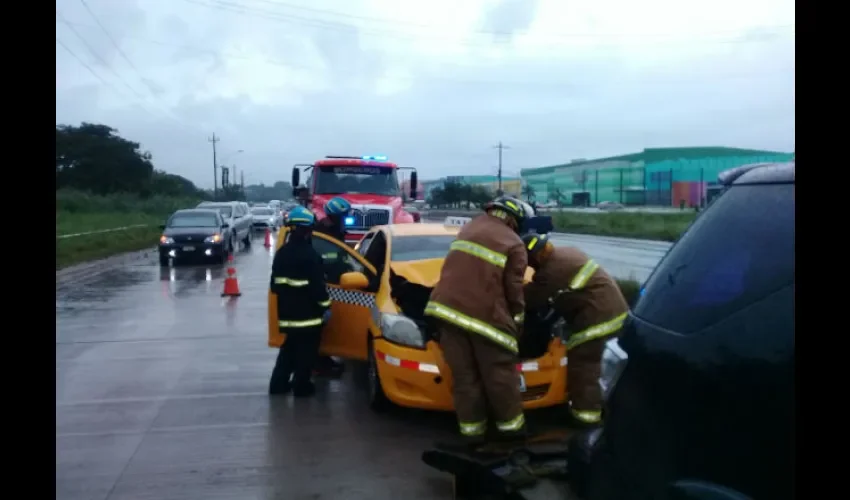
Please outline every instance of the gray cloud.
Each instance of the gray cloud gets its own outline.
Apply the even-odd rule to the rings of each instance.
[[[290,165],[332,154],[385,154],[403,164],[418,166],[422,179],[458,173],[494,173],[496,155],[491,146],[501,140],[513,147],[504,155],[508,170],[636,151],[645,147],[715,145],[791,150],[794,143],[794,38],[792,29],[795,6],[788,0],[769,16],[730,0],[715,9],[738,9],[734,30],[723,24],[689,27],[693,19],[671,17],[662,23],[650,7],[642,19],[616,13],[628,6],[571,6],[557,0],[522,3],[524,8],[479,0],[451,4],[448,0],[406,4],[384,0],[299,2],[302,8],[283,7],[271,0],[139,0],[135,1],[86,0],[142,75],[130,68],[77,0],[57,0],[57,9],[107,64],[101,64],[67,26],[57,21],[57,37],[109,84],[105,85],[57,45],[57,123],[104,122],[150,150],[158,167],[183,175],[203,186],[212,185],[210,134],[220,135],[220,157],[246,171],[248,182],[287,179]],[[493,39],[493,32],[511,33],[510,39]],[[633,24],[647,31],[635,34]]]

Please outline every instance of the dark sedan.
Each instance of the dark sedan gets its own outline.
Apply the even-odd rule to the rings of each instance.
[[[175,265],[178,261],[192,259],[212,259],[219,262],[225,262],[230,251],[229,225],[224,221],[218,210],[212,209],[187,209],[177,211],[170,217],[165,225],[161,226],[163,233],[160,239],[159,250],[160,266],[168,266],[169,260],[173,258]]]

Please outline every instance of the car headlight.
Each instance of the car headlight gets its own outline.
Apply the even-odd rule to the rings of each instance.
[[[203,240],[207,243],[218,243],[222,241],[222,236],[219,234],[215,234],[208,237]]]
[[[601,374],[599,382],[602,389],[604,398],[607,399],[616,384],[626,365],[628,357],[625,351],[619,345],[618,341],[615,337],[607,342],[603,354],[601,368]]]
[[[174,243],[174,242],[173,238],[162,235],[160,239],[160,244],[170,244]]]
[[[423,334],[416,323],[409,318],[402,315],[384,313],[381,316],[381,328],[383,337],[392,342],[411,347],[420,348],[425,348],[425,338]]]

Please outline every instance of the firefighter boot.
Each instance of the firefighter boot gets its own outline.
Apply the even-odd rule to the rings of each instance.
[[[486,437],[482,435],[473,436],[459,435],[452,438],[436,442],[436,448],[447,451],[465,453],[474,452],[479,447],[486,443]]]
[[[569,410],[566,424],[569,427],[577,430],[588,431],[602,426],[602,418],[601,411],[583,411],[570,408]]]

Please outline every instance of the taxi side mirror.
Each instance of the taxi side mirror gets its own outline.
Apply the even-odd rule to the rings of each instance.
[[[350,290],[355,289],[363,289],[369,286],[368,278],[363,273],[357,272],[349,272],[341,275],[340,280],[340,284],[341,288]]]

